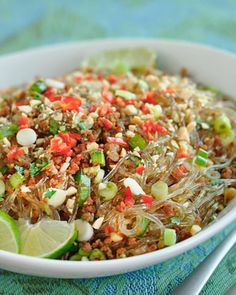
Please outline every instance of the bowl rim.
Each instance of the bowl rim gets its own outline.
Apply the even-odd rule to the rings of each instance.
[[[235,220],[236,212],[236,205],[227,213],[221,217],[220,222],[216,221],[210,224],[196,235],[178,243],[176,245],[140,255],[131,257],[99,261],[72,261],[45,259],[20,254],[16,254],[1,250],[0,251],[0,268],[3,261],[5,265],[8,263],[16,265],[23,265],[27,268],[33,268],[37,270],[47,269],[47,272],[56,270],[61,274],[66,273],[70,274],[66,277],[82,277],[84,276],[75,276],[72,274],[79,270],[83,269],[88,274],[84,277],[95,277],[104,276],[104,272],[99,275],[88,275],[89,270],[92,270],[97,273],[103,269],[108,273],[115,274],[126,272],[125,270],[129,269],[128,265],[132,265],[129,270],[135,269],[139,269],[170,259],[183,253],[195,247],[205,241],[209,239]],[[123,47],[122,43],[132,42],[143,43],[143,46],[147,46],[153,42],[164,43],[168,45],[177,45],[181,44],[190,48],[201,49],[210,52],[214,51],[214,52],[234,59],[236,64],[236,55],[226,50],[216,48],[211,46],[179,40],[177,40],[150,38],[109,38],[107,39],[97,39],[75,42],[62,43],[37,47],[6,54],[0,55],[0,61],[18,57],[22,55],[34,54],[70,47],[88,46],[95,45],[99,43],[120,43]],[[114,267],[117,267],[117,272],[114,272]],[[37,275],[41,274],[36,271]],[[60,275],[55,276],[60,278]]]

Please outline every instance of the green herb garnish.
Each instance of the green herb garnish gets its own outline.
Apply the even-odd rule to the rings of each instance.
[[[180,223],[180,219],[177,217],[171,217],[170,220],[171,223],[174,224],[179,225]]]
[[[60,125],[59,125],[58,121],[54,120],[55,119],[50,119],[49,122],[49,132],[54,135],[58,133]]]
[[[0,168],[0,172],[4,175],[8,170],[8,166],[6,165],[5,165]]]
[[[47,198],[50,199],[56,192],[56,190],[49,188],[51,189],[49,189],[45,192],[43,196],[45,197],[43,198]]]
[[[77,123],[78,128],[81,130],[86,130],[86,126],[84,122],[82,121],[81,121]]]
[[[30,176],[35,176],[39,174],[43,168],[44,168],[49,165],[49,162],[47,161],[40,163],[36,161],[36,162],[30,164],[30,166],[29,170]]]
[[[19,174],[23,175],[24,171],[24,168],[20,166],[16,165],[14,167]]]
[[[44,92],[47,88],[47,87],[46,83],[41,80],[36,81],[32,86],[31,85],[30,92],[34,93],[38,93],[40,94]]]
[[[1,127],[0,128],[0,139],[4,139],[2,138],[13,136],[18,130],[18,129],[17,125],[13,124],[8,124],[10,125],[5,125]]]

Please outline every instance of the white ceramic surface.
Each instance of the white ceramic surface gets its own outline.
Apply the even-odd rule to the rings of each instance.
[[[214,86],[227,94],[236,97],[235,76],[236,78],[236,56],[229,53],[204,46],[191,44],[184,42],[163,40],[145,39],[119,39],[113,40],[99,40],[87,42],[65,44],[34,49],[7,55],[0,57],[0,88],[16,85],[31,80],[33,76],[40,75],[46,77],[51,77],[60,75],[77,67],[83,58],[101,50],[122,47],[130,47],[141,46],[153,48],[158,52],[159,58],[159,66],[173,73],[177,73],[182,66],[188,68],[194,79],[200,82]],[[68,278],[83,278],[108,276],[135,270],[153,265],[178,255],[198,245],[213,236],[234,220],[236,215],[236,206],[231,204],[218,220],[207,227],[198,234],[173,246],[150,253],[134,257],[115,260],[88,262],[84,261],[78,262],[43,259],[36,258],[0,251],[0,268],[21,273],[47,277]]]

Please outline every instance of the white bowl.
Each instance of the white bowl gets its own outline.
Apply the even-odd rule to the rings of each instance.
[[[122,47],[129,47],[142,46],[155,49],[158,53],[160,67],[168,70],[172,73],[177,73],[181,67],[186,67],[197,81],[214,86],[227,94],[236,97],[236,87],[235,83],[236,71],[236,56],[226,52],[204,46],[196,45],[177,41],[137,39],[117,39],[115,40],[99,40],[86,42],[65,44],[33,49],[0,57],[0,88],[16,85],[30,80],[37,75],[54,77],[60,75],[78,66],[82,59],[92,54],[101,50]],[[133,271],[153,265],[178,255],[198,245],[211,237],[223,229],[235,219],[236,213],[236,208],[232,203],[216,221],[208,226],[198,234],[173,246],[139,256],[114,260],[88,262],[84,261],[78,261],[80,262],[42,259],[0,251],[0,268],[21,273],[47,277],[66,278],[85,278],[107,276]]]

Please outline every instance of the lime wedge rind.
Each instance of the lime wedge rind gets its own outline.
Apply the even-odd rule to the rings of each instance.
[[[34,225],[30,224],[28,220],[19,219],[18,223],[20,229],[22,240],[22,254],[32,256],[43,258],[57,258],[61,256],[70,249],[77,237],[77,231],[73,222],[69,224],[65,221],[59,221],[44,219]]]
[[[20,233],[18,226],[15,220],[5,212],[1,210],[0,211],[0,237],[1,235],[0,244],[0,250],[3,250],[14,253],[20,253],[21,250]]]
[[[124,65],[127,70],[134,70],[132,69],[142,70],[146,68],[155,67],[157,59],[157,55],[155,51],[149,48],[142,47],[138,47],[132,48],[121,48],[110,50],[100,52],[88,58],[82,63],[82,67],[89,68],[103,69],[107,69],[112,71],[117,69],[117,65]]]

